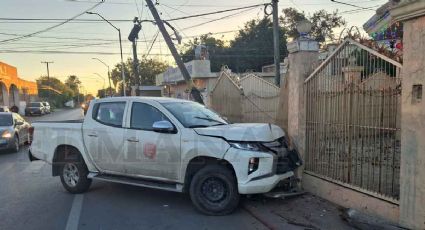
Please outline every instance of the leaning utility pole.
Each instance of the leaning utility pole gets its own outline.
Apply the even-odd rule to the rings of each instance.
[[[279,37],[280,35],[278,11],[278,0],[272,0],[273,14],[273,22],[274,50],[274,54],[275,74],[275,82],[276,86],[280,87],[280,77],[281,79],[280,72],[280,39]]]
[[[174,58],[176,63],[180,70],[185,80],[189,86],[191,93],[192,96],[195,101],[201,104],[204,104],[200,92],[193,84],[191,77],[175,47],[170,36],[167,31],[164,25],[164,23],[161,19],[154,5],[151,0],[146,0],[146,2],[157,24],[159,29],[163,36],[165,41],[169,47],[170,51]]]
[[[45,64],[46,64],[47,68],[47,79],[48,87],[47,92],[48,94],[47,101],[51,102],[49,101],[50,99],[50,79],[49,68],[49,64],[52,63],[52,64],[55,62],[43,61],[40,63]]]

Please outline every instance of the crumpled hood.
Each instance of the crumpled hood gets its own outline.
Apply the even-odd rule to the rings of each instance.
[[[269,142],[273,141],[285,135],[283,130],[279,127],[275,125],[271,124],[261,123],[241,123],[237,124],[234,124],[215,126],[203,128],[195,128],[194,131],[200,135],[222,137],[227,140],[232,141],[248,141]]]

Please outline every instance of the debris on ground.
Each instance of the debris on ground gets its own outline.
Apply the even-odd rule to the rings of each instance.
[[[395,223],[388,222],[388,221],[381,218],[369,215],[354,209],[346,209],[341,216],[341,217],[354,227],[364,230],[400,230],[405,229],[400,227]]]
[[[341,213],[344,209],[337,205],[309,193],[300,196],[283,199],[275,199],[262,196],[252,196],[244,202],[244,208],[255,215],[257,215],[256,219],[264,217],[263,221],[267,222],[267,225],[272,227],[272,229],[324,229],[352,230],[357,228],[350,225],[340,217]]]

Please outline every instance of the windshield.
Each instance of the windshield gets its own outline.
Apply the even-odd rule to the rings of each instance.
[[[41,105],[41,103],[39,102],[32,102],[34,103],[29,103],[29,107],[40,107]]]
[[[0,114],[0,126],[12,126],[13,124],[12,116],[9,114]]]
[[[173,102],[169,103],[162,103],[162,105],[176,117],[186,128],[207,127],[211,126],[224,125],[229,123],[222,118],[215,112],[198,103],[192,102]]]

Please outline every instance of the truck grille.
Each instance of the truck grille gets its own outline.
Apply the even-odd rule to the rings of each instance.
[[[264,147],[277,155],[276,174],[282,174],[295,169],[300,166],[302,162],[296,150],[290,150],[289,151],[287,142],[285,138],[283,137],[282,137],[272,142],[268,142],[262,143]]]

